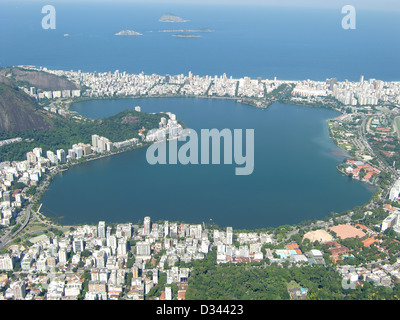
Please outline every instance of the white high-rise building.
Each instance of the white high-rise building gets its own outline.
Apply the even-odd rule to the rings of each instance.
[[[136,244],[136,254],[139,256],[150,256],[151,251],[150,244],[151,243],[145,242],[139,242],[137,243]]]
[[[118,243],[117,254],[120,255],[126,255],[127,253],[127,240],[123,238],[119,238],[121,239],[118,239]]]
[[[57,158],[61,164],[66,163],[66,155],[64,150],[62,149],[60,149],[56,151],[57,155]]]
[[[73,149],[69,149],[68,152],[68,156],[70,160],[75,160],[76,158],[76,154],[74,150]]]
[[[99,221],[98,226],[98,237],[102,238],[106,238],[106,226],[105,221]]]
[[[233,242],[233,231],[232,227],[227,227],[226,232],[226,243],[227,245],[231,245]]]
[[[11,271],[13,270],[13,261],[9,254],[5,254],[0,256],[0,270]]]
[[[26,286],[24,281],[19,281],[11,283],[10,287],[13,293],[15,301],[16,300],[21,300],[25,298],[26,294]]]
[[[114,254],[117,248],[117,239],[115,235],[111,235],[107,236],[107,246],[111,248],[113,250]]]
[[[149,235],[151,230],[151,221],[150,217],[146,216],[144,219],[144,227],[143,231],[144,235]]]
[[[36,157],[35,153],[31,152],[28,152],[27,155],[27,159],[28,163],[33,163],[37,161],[37,157]]]
[[[74,253],[81,252],[84,250],[84,242],[82,238],[76,238],[78,239],[74,239],[73,244],[73,249]]]
[[[49,149],[46,153],[47,158],[49,159],[52,164],[58,164],[58,160],[56,154],[53,153],[55,152],[50,151]]]
[[[79,146],[75,145],[74,144],[73,149],[76,155],[76,159],[80,159],[84,154],[83,148]]]
[[[60,263],[62,263],[62,264],[67,262],[67,252],[66,248],[60,248],[59,252],[58,253],[58,258]]]
[[[172,300],[172,288],[170,287],[165,287],[165,300]]]
[[[92,135],[92,145],[95,150],[98,148],[98,139],[101,138],[97,135]]]
[[[42,155],[42,148],[35,148],[34,147],[33,152],[37,158],[40,158]]]
[[[165,221],[164,224],[164,237],[168,236],[169,234],[169,225],[168,221]]]

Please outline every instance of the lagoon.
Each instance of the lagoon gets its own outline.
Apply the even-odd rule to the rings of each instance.
[[[151,165],[146,162],[146,148],[130,151],[74,166],[67,172],[57,176],[42,199],[42,212],[62,224],[97,223],[100,219],[109,222],[136,222],[149,215],[153,220],[183,221],[189,223],[213,222],[222,227],[231,226],[237,229],[252,229],[298,223],[305,220],[324,218],[332,212],[348,210],[369,200],[374,191],[373,187],[350,179],[337,171],[336,166],[347,157],[330,139],[326,120],[340,115],[338,111],[274,103],[267,109],[260,109],[224,99],[175,98],[146,98],[86,101],[73,104],[71,110],[90,118],[102,118],[139,105],[143,112],[172,112],[190,128],[195,130],[206,129],[254,129],[255,139],[254,172],[247,176],[237,176],[234,172],[236,165]]]

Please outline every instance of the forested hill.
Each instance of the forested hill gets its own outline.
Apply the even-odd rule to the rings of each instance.
[[[142,112],[138,112],[131,110],[126,110],[111,117],[102,119],[84,119],[79,121],[69,120],[59,116],[52,119],[53,127],[47,130],[27,130],[16,133],[6,132],[0,132],[0,140],[12,138],[17,136],[23,138],[22,142],[7,145],[0,147],[0,161],[21,161],[26,159],[26,153],[36,147],[42,147],[44,155],[48,149],[54,152],[58,149],[68,150],[75,144],[80,142],[91,144],[91,137],[94,133],[105,137],[114,142],[140,137],[138,130],[143,127],[147,130],[157,128],[162,116],[168,118],[168,115],[162,113],[156,114],[149,114]]]
[[[106,137],[114,142],[127,140],[138,136],[138,130],[144,128],[148,130],[158,127],[161,117],[169,117],[165,114],[150,114],[127,110],[108,118],[100,119],[90,119],[75,117],[68,119],[45,110],[31,97],[18,87],[21,86],[28,87],[32,86],[42,90],[68,90],[79,89],[79,86],[64,78],[41,71],[28,70],[13,67],[0,69],[0,140],[22,137],[23,141],[0,147],[0,161],[20,161],[26,159],[26,153],[37,147],[42,147],[44,154],[48,149],[54,152],[58,149],[68,150],[75,144],[80,142],[91,143],[91,135],[96,134]]]

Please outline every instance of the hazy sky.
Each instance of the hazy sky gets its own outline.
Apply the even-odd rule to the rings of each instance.
[[[345,5],[352,5],[358,9],[363,9],[383,11],[400,11],[400,0],[50,0],[52,1],[46,0],[52,4],[62,2],[66,3],[71,2],[95,2],[106,2],[113,3],[124,2],[148,4],[154,3],[155,4],[162,4],[166,5],[171,4],[191,4],[208,5],[212,4],[221,5],[244,5],[248,6],[253,5],[274,6],[285,7],[302,7],[325,8],[334,8],[341,7]],[[22,0],[22,2],[47,2],[43,0]],[[6,0],[3,2],[20,2],[15,0]]]
[[[392,11],[393,10],[400,11],[400,0],[118,0],[123,1],[142,3],[183,4],[200,4],[235,5],[259,5],[268,6],[291,7],[303,7],[326,8],[341,7],[345,5],[354,5],[357,9],[386,10]],[[100,0],[85,0],[95,2]],[[108,0],[101,0],[106,1]]]

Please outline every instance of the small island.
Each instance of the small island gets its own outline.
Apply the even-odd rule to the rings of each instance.
[[[174,37],[187,38],[197,38],[201,37],[200,35],[189,33],[177,33],[179,34],[175,34],[171,35]]]
[[[180,32],[178,33],[187,32],[193,32],[191,33],[199,32],[197,33],[206,32],[214,32],[214,30],[209,28],[203,28],[201,29],[178,29],[158,30],[158,32]]]
[[[120,36],[138,36],[142,35],[141,33],[131,30],[121,30],[120,32],[116,33],[115,34],[115,35]]]
[[[173,15],[174,14],[166,13],[168,14],[164,14],[159,20],[161,22],[171,22],[169,23],[178,22],[188,22],[189,20],[182,19],[181,17]]]

